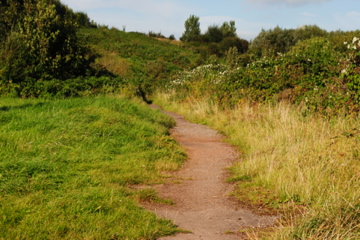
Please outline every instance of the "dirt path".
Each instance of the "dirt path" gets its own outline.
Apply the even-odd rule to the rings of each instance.
[[[238,156],[235,150],[229,145],[222,141],[222,136],[215,131],[205,126],[191,123],[185,120],[182,116],[169,112],[165,112],[176,120],[177,125],[172,132],[174,138],[182,145],[186,147],[189,158],[183,167],[179,172],[174,173],[173,179],[179,179],[180,183],[166,184],[157,186],[156,189],[162,198],[172,199],[176,204],[172,206],[164,205],[156,205],[144,206],[156,213],[160,217],[170,219],[182,229],[192,231],[190,233],[161,238],[163,240],[175,240],[179,239],[184,240],[223,240],[246,239],[246,237],[237,232],[242,228],[247,227],[262,227],[270,225],[275,219],[275,217],[267,216],[259,216],[251,213],[250,211],[238,208],[229,195],[232,190],[232,185],[225,183],[226,175],[227,174],[225,168],[231,166],[232,162],[236,160]]]

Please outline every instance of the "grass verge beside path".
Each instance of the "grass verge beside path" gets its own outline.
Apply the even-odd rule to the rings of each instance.
[[[289,210],[301,209],[302,215],[284,217],[285,222],[280,223],[280,227],[272,232],[269,239],[360,239],[360,123],[358,118],[350,117],[334,117],[330,119],[325,119],[320,116],[302,116],[300,110],[288,104],[280,103],[275,106],[265,105],[250,105],[243,102],[233,110],[221,110],[218,105],[205,100],[193,100],[189,99],[185,102],[177,102],[171,95],[161,94],[157,96],[157,103],[167,109],[183,114],[190,120],[208,125],[222,132],[227,136],[230,143],[238,147],[242,155],[242,159],[231,168],[233,175],[229,180],[237,182],[238,188],[234,194],[241,201],[252,205],[254,209],[260,207],[266,207],[283,214],[289,214]]]
[[[186,158],[178,145],[169,135],[168,129],[175,123],[172,119],[145,106],[117,97],[104,97],[57,100],[44,100],[0,99],[0,239],[151,239],[176,232],[175,226],[169,221],[161,220],[138,206],[136,200],[156,198],[153,192],[146,190],[132,190],[127,185],[157,183],[161,181],[161,171],[177,169]]]

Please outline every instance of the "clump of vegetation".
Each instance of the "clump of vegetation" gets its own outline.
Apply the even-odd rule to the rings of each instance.
[[[142,91],[144,94],[149,96],[156,88],[161,88],[165,86],[169,76],[176,73],[194,66],[199,55],[194,53],[190,48],[185,48],[181,45],[172,44],[171,41],[163,41],[163,39],[156,39],[141,33],[129,32],[120,31],[114,28],[101,27],[97,29],[91,28],[81,28],[80,33],[95,50],[99,55],[95,63],[101,69],[106,69],[117,75],[121,76],[122,82],[122,91],[132,94]]]
[[[200,26],[199,17],[192,15],[185,21],[185,30],[180,40],[187,43],[194,48],[195,51],[200,53],[203,58],[199,60],[199,64],[203,64],[210,56],[214,55],[218,57],[223,57],[228,50],[232,48],[236,47],[238,53],[244,53],[248,50],[249,44],[247,40],[239,38],[236,32],[235,21],[225,22],[220,26],[216,25],[212,25],[208,27],[207,31],[203,34],[201,34]]]
[[[34,79],[50,80],[55,78],[63,80],[80,76],[84,76],[90,68],[90,64],[94,61],[94,56],[86,45],[77,37],[77,25],[65,8],[62,14],[55,4],[51,4],[47,1],[26,1],[22,2],[14,1],[10,1],[2,6],[4,12],[3,14],[2,25],[6,25],[5,32],[0,40],[1,48],[0,56],[1,82],[9,82],[18,83]],[[11,11],[17,11],[16,16],[12,15]]]
[[[43,0],[39,1],[9,1],[1,1],[1,12],[0,25],[2,29],[0,40],[0,94],[19,97],[57,97],[80,96],[79,91],[88,91],[95,88],[100,90],[111,81],[113,86],[118,85],[115,80],[115,76],[104,69],[97,69],[94,63],[96,55],[85,41],[78,34],[79,25],[91,28],[98,27],[83,13],[75,13],[60,2]],[[102,87],[89,84],[89,82],[94,82],[94,77],[98,77],[97,82],[101,82]],[[77,79],[72,81],[68,79]]]
[[[180,73],[169,82],[169,88],[179,92],[179,96],[185,96],[195,98],[206,96],[219,103],[225,108],[236,106],[240,101],[263,102],[275,102],[281,100],[286,100],[303,107],[303,113],[314,112],[320,112],[326,115],[349,114],[359,112],[360,101],[358,97],[359,53],[359,41],[356,37],[351,39],[343,51],[338,51],[330,39],[321,37],[316,37],[299,42],[286,53],[271,57],[260,57],[252,56],[247,53],[242,55],[231,49],[227,53],[226,58],[222,61],[216,61],[210,64],[200,66],[193,70]]]

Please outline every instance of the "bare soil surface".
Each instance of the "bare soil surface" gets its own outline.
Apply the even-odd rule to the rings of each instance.
[[[182,145],[187,149],[188,160],[180,171],[171,173],[171,177],[169,182],[155,187],[159,195],[164,198],[173,200],[174,205],[154,204],[146,204],[143,206],[154,212],[159,216],[163,218],[170,219],[182,229],[190,231],[190,233],[182,233],[172,236],[161,238],[161,240],[224,240],[247,239],[244,233],[240,233],[239,230],[245,228],[254,228],[270,226],[276,220],[276,216],[260,216],[238,206],[233,198],[229,196],[233,189],[233,185],[226,183],[227,172],[226,168],[230,167],[234,161],[238,160],[238,154],[230,145],[223,142],[223,136],[211,129],[205,126],[188,122],[181,116],[177,114],[169,112],[165,112],[176,120],[176,126],[172,131],[173,137]]]

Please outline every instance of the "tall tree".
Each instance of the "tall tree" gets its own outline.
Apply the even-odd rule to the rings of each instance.
[[[209,42],[218,43],[222,41],[223,39],[223,35],[221,29],[216,25],[212,25],[208,27],[208,29],[205,34],[206,38]]]
[[[180,39],[182,41],[187,42],[199,40],[201,32],[200,28],[199,17],[198,17],[194,15],[190,15],[190,16],[185,22],[185,31]]]
[[[229,22],[224,22],[220,28],[221,33],[222,31],[223,38],[230,37],[235,37],[237,36],[236,31],[237,30],[235,26],[235,21],[231,21]]]

